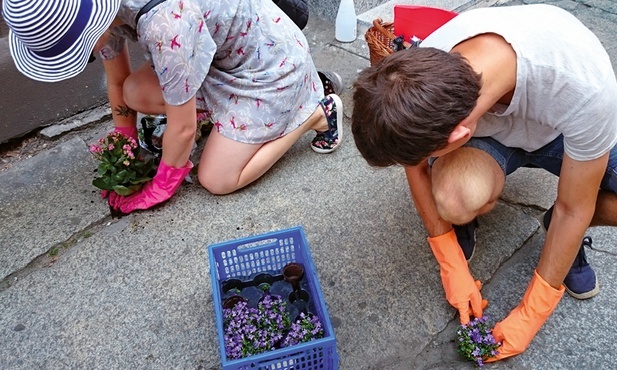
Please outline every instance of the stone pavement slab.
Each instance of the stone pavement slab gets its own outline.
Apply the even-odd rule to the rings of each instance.
[[[40,154],[0,174],[0,219],[3,231],[0,235],[0,277],[4,278],[14,271],[24,268],[36,257],[49,251],[53,246],[66,241],[75,233],[88,227],[99,220],[103,209],[101,202],[93,201],[92,175],[96,165],[90,158],[86,144],[81,138],[75,138]]]

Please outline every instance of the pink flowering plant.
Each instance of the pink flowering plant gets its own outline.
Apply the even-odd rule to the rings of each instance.
[[[110,191],[114,191],[120,195],[126,196],[131,194],[140,189],[144,184],[152,179],[155,171],[154,164],[152,160],[145,161],[139,157],[139,146],[136,140],[119,132],[112,132],[105,137],[100,139],[97,144],[91,145],[89,149],[95,159],[100,161],[97,170],[98,176],[91,182],[94,186],[100,189]]]
[[[318,338],[323,337],[323,328],[316,316],[301,314],[296,322],[292,324],[286,308],[287,303],[279,296],[266,293],[255,308],[249,307],[246,301],[240,301],[231,308],[223,308],[223,323],[225,350],[227,358],[231,360],[239,359]]]
[[[492,331],[487,322],[488,320],[486,316],[480,318],[476,318],[465,325],[460,325],[457,330],[458,348],[459,353],[468,360],[475,362],[477,366],[481,367],[484,365],[483,360],[496,356],[499,352],[497,351],[502,342],[496,342],[492,334]]]

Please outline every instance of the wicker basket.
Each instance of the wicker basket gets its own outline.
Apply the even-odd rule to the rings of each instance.
[[[397,37],[394,32],[393,22],[383,22],[381,18],[378,18],[373,21],[373,26],[368,29],[365,35],[365,39],[369,47],[370,57],[370,65],[373,66],[377,65],[383,58],[393,53],[394,52],[393,43],[394,39]],[[409,48],[410,44],[406,42],[404,44],[405,48]]]

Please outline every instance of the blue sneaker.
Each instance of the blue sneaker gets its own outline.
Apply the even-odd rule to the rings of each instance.
[[[463,225],[453,225],[454,230],[457,237],[457,240],[462,249],[464,254],[467,261],[470,261],[474,255],[476,242],[476,229],[480,226],[476,217],[470,222]]]
[[[599,285],[597,281],[597,276],[587,261],[584,248],[586,247],[591,247],[592,241],[591,237],[587,236],[584,238],[581,246],[573,264],[567,275],[564,279],[564,284],[568,293],[573,297],[580,300],[588,299],[593,297],[599,293]]]
[[[563,282],[568,293],[573,297],[580,300],[588,299],[596,296],[599,292],[599,286],[596,275],[594,271],[587,261],[585,251],[585,246],[590,247],[592,246],[592,238],[586,235],[583,239],[581,246],[573,264]],[[545,214],[543,218],[543,225],[545,230],[548,230],[553,212],[553,205]]]

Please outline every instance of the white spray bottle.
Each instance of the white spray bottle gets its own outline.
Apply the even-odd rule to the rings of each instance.
[[[341,0],[336,18],[335,29],[335,38],[341,42],[353,42],[357,36],[357,19],[354,2],[353,0]]]

